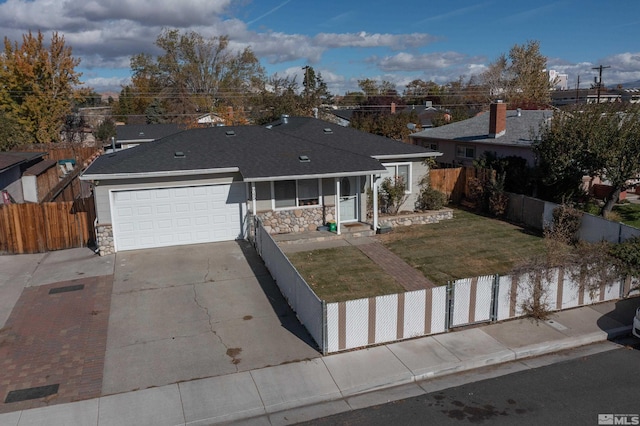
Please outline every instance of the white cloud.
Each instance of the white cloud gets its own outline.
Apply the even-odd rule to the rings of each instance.
[[[477,58],[471,58],[467,55],[457,52],[449,52],[422,54],[417,55],[405,52],[401,52],[393,56],[389,56],[382,58],[372,57],[367,60],[371,63],[374,63],[382,70],[386,72],[403,71],[414,71],[447,69],[467,63],[471,60],[477,60]]]
[[[398,35],[392,34],[371,34],[364,32],[359,33],[345,33],[341,34],[335,33],[320,33],[313,38],[314,44],[328,48],[353,47],[388,47],[394,49],[410,48],[423,46],[433,42],[438,38],[424,33],[402,34]]]

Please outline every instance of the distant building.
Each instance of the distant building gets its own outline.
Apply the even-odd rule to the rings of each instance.
[[[553,88],[557,90],[568,90],[568,74],[564,73],[560,73],[555,70],[549,70],[549,81],[553,83]]]

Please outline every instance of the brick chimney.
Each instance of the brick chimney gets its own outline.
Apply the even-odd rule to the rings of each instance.
[[[503,136],[506,132],[506,110],[507,105],[501,101],[496,102],[498,103],[493,103],[490,105],[490,109],[489,138],[497,138]]]

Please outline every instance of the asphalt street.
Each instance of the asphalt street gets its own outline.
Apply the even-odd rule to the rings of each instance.
[[[637,341],[633,344],[621,345],[616,349],[585,356],[566,356],[571,359],[540,367],[462,385],[399,401],[315,420],[304,424],[313,425],[422,425],[426,424],[445,425],[483,424],[498,425],[598,425],[599,414],[631,414],[640,415],[640,399],[638,395],[640,379],[640,345]],[[634,422],[630,417],[627,422]]]

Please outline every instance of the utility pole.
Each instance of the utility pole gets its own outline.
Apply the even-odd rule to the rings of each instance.
[[[580,103],[579,102],[579,95],[580,79],[580,75],[577,76],[576,93],[576,104]]]
[[[602,84],[602,75],[603,69],[606,69],[611,67],[609,66],[605,66],[601,65],[598,67],[591,68],[594,70],[599,70],[599,77],[597,77],[597,79],[594,77],[597,89],[597,102],[599,105],[600,101],[600,96]]]

